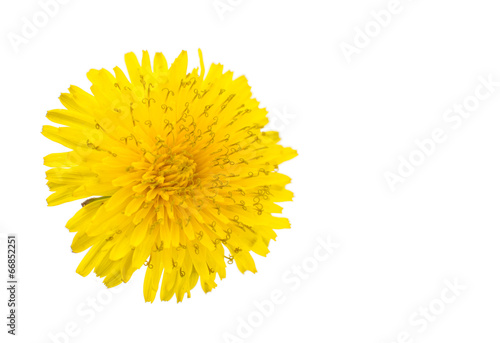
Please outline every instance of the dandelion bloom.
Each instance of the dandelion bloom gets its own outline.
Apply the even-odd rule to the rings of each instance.
[[[59,98],[65,109],[48,111],[47,118],[63,127],[44,126],[42,132],[44,136],[68,148],[67,152],[50,154],[44,158],[45,165],[52,168],[47,171],[47,184],[52,193],[47,200],[49,207],[84,198],[82,207],[66,224],[70,232],[76,232],[72,245],[73,252],[78,253],[89,249],[77,269],[78,275],[87,276],[93,269],[97,276],[103,277],[106,287],[113,287],[129,280],[134,272],[145,264],[144,297],[147,302],[153,302],[160,287],[160,300],[168,301],[175,293],[178,303],[200,282],[204,293],[216,288],[215,277],[224,278],[226,265],[235,262],[240,271],[257,272],[251,252],[263,256],[267,254],[270,240],[277,236],[273,230],[291,227],[287,218],[272,216],[283,209],[276,202],[292,201],[293,193],[285,188],[291,179],[277,171],[279,164],[296,156],[296,150],[280,146],[278,132],[262,130],[268,122],[267,113],[252,96],[251,90],[244,75],[233,80],[233,72],[224,72],[221,64],[212,64],[206,75],[200,50],[200,67],[187,74],[187,54],[183,51],[169,68],[162,53],[155,54],[153,68],[147,52],[143,52],[141,65],[133,53],[124,55],[129,77],[119,68],[114,68],[115,76],[106,70],[91,70],[88,74],[92,95],[73,85]]]

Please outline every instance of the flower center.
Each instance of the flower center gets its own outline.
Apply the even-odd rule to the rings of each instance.
[[[136,192],[143,190],[147,191],[149,200],[157,195],[165,194],[172,195],[179,195],[186,194],[187,189],[196,184],[196,164],[188,153],[184,152],[175,153],[161,148],[162,151],[158,151],[154,154],[148,152],[144,155],[145,159],[140,164],[143,168],[144,172],[142,176],[140,185],[134,187]]]
[[[166,190],[172,190],[186,187],[193,183],[194,176],[196,165],[192,159],[182,154],[172,154],[171,156],[163,155],[156,161],[152,165],[149,171],[143,175],[143,179],[148,181],[156,186]]]

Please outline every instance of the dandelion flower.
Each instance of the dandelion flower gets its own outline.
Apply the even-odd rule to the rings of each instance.
[[[267,254],[270,240],[276,237],[275,230],[291,227],[287,218],[272,215],[283,210],[276,202],[292,201],[293,193],[285,188],[291,178],[278,172],[278,164],[297,156],[296,151],[279,145],[279,133],[262,130],[268,122],[267,113],[253,97],[245,76],[235,78],[219,64],[212,64],[206,75],[200,50],[200,67],[187,74],[187,53],[183,51],[169,67],[162,53],[156,53],[152,67],[149,55],[144,51],[141,64],[133,53],[125,54],[128,78],[122,70],[114,68],[114,75],[106,70],[91,70],[87,75],[92,84],[90,94],[73,85],[59,98],[65,109],[48,111],[47,118],[62,127],[44,126],[42,132],[44,136],[68,148],[68,152],[54,153],[45,157],[44,164],[52,169],[47,170],[47,185],[52,193],[47,200],[49,206],[86,198],[80,210],[68,221],[66,227],[76,234],[71,246],[74,253],[87,252],[77,269],[78,274],[86,276],[93,270],[109,288],[129,281],[133,273],[144,265],[146,269],[143,289],[145,302],[153,302],[159,289],[161,301],[169,301],[175,293],[178,303],[200,282],[203,292],[210,292],[216,285],[214,278],[225,279],[227,264],[235,263],[241,272],[257,272],[251,252],[263,256]]]

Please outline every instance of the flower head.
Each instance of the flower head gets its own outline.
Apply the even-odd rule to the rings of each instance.
[[[78,253],[89,249],[76,271],[85,277],[93,270],[109,288],[129,281],[133,273],[145,264],[147,268],[144,283],[144,297],[149,303],[154,300],[159,288],[161,300],[170,300],[175,293],[178,302],[195,287],[199,280],[204,291],[209,292],[216,286],[215,277],[224,278],[226,265],[235,262],[240,271],[257,272],[250,252],[265,256],[276,229],[290,228],[287,218],[272,216],[283,209],[275,202],[291,201],[293,193],[285,189],[291,178],[277,172],[279,164],[296,156],[296,151],[280,146],[278,132],[262,130],[268,121],[266,117],[267,111],[253,98],[245,76],[233,79],[233,72],[223,72],[223,65],[212,64],[206,76],[200,50],[201,70],[195,69],[187,74],[187,54],[183,51],[169,68],[162,53],[155,54],[153,68],[147,52],[143,52],[141,65],[133,53],[126,54],[125,60],[130,80],[120,68],[114,68],[115,76],[103,69],[89,71],[88,77],[92,84],[90,94],[73,85],[59,98],[66,109],[48,111],[47,118],[63,127],[44,126],[41,134],[71,150],[45,156],[45,165],[52,168],[47,171],[48,188],[53,192],[47,199],[50,206],[87,198],[82,207],[66,225],[70,232],[76,232],[72,245],[73,252]]]

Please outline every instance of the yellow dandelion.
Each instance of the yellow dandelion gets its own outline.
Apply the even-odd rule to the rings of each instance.
[[[153,302],[160,287],[160,299],[167,302],[175,293],[178,303],[200,282],[204,293],[216,287],[215,278],[224,279],[226,265],[235,262],[240,272],[257,272],[251,252],[263,256],[267,254],[270,240],[277,236],[273,230],[291,227],[287,218],[273,216],[283,210],[276,202],[292,201],[293,193],[285,188],[291,179],[277,171],[279,164],[296,156],[296,150],[280,146],[278,132],[262,130],[268,122],[267,113],[253,97],[245,76],[235,78],[219,64],[212,64],[206,75],[200,50],[200,67],[187,74],[187,53],[183,51],[169,68],[162,53],[155,54],[152,68],[149,54],[144,51],[141,65],[133,53],[125,54],[125,60],[130,80],[120,68],[114,68],[115,76],[106,70],[91,70],[87,75],[92,84],[90,94],[73,85],[59,98],[65,108],[47,112],[47,118],[63,127],[44,126],[42,132],[45,137],[67,147],[70,151],[51,154],[45,157],[44,164],[52,168],[47,171],[47,185],[52,193],[47,200],[49,206],[87,198],[80,209],[66,224],[70,232],[76,232],[72,245],[73,252],[78,253],[89,249],[77,269],[78,274],[86,276],[93,270],[109,288],[128,282],[135,271],[145,264],[144,297],[146,302]]]

